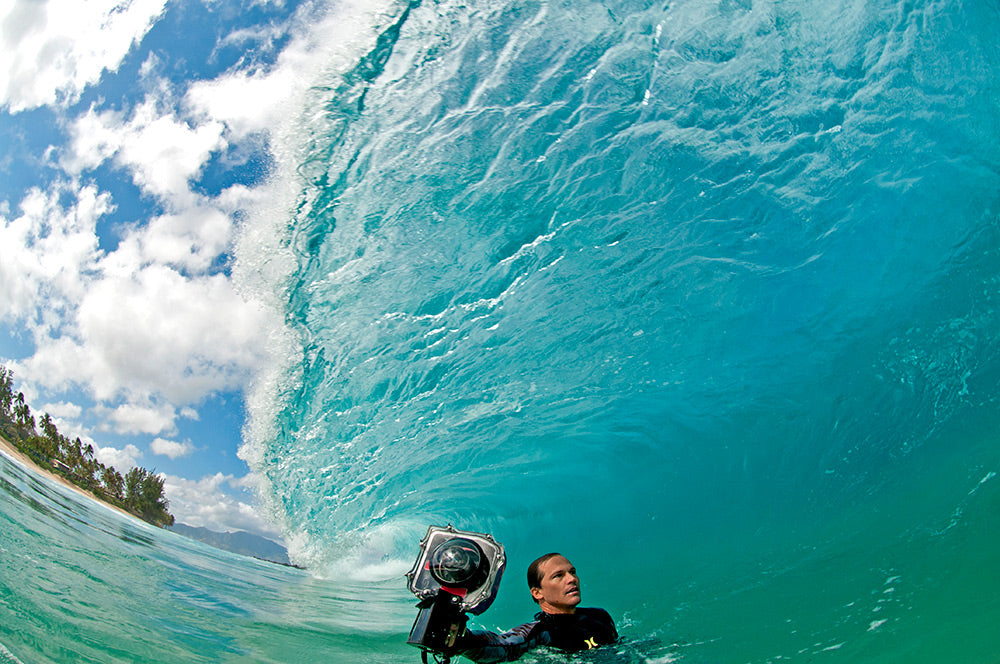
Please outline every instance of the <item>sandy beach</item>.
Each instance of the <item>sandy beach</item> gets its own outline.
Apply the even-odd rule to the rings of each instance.
[[[20,451],[4,438],[0,436],[0,452],[29,472],[46,478],[67,488],[83,497],[95,502],[104,507],[136,520],[141,520],[134,515],[114,505],[109,504],[91,493],[79,487],[60,475],[36,464],[32,459]]]

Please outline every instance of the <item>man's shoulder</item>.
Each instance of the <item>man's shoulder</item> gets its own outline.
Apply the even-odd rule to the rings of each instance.
[[[598,616],[610,618],[610,614],[604,609],[596,607],[576,607],[574,614],[562,614],[539,612],[535,614],[534,621],[543,621],[547,619],[559,619],[564,616]]]
[[[609,613],[604,609],[596,607],[577,607],[576,614],[585,615],[589,617],[600,618],[611,621],[612,619]]]
[[[535,615],[535,623],[541,625],[560,625],[579,624],[582,622],[596,622],[614,626],[614,620],[606,610],[596,607],[578,607],[573,614],[551,614],[540,612]]]

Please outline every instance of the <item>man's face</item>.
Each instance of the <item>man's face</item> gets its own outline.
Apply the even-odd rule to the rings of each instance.
[[[541,574],[540,588],[531,588],[531,593],[545,613],[574,613],[577,605],[581,602],[580,586],[575,567],[563,556],[554,556],[541,564],[538,569]]]

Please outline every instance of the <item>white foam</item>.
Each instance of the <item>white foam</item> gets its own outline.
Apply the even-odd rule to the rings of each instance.
[[[377,524],[370,524],[354,531],[338,533],[337,542],[315,537],[303,531],[297,531],[286,535],[287,548],[292,561],[309,569],[314,576],[321,579],[364,584],[399,583],[411,566],[416,553],[416,544],[425,533],[427,520],[418,519],[405,519]]]
[[[15,656],[2,644],[0,644],[0,662],[7,664],[22,664],[22,662]]]

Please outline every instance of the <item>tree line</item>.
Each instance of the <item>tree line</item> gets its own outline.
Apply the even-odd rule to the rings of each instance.
[[[72,440],[60,433],[48,413],[44,413],[37,422],[22,392],[13,393],[13,371],[0,365],[0,434],[41,466],[53,469],[78,486],[90,492],[100,499],[125,510],[144,520],[159,526],[174,525],[174,517],[168,512],[169,502],[163,494],[164,478],[139,466],[134,467],[123,475],[111,466],[107,466],[97,460],[93,446],[82,442],[79,437]]]

